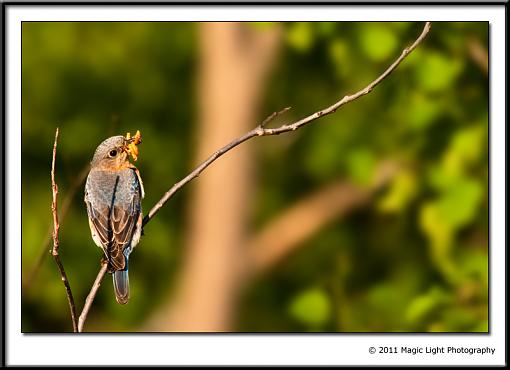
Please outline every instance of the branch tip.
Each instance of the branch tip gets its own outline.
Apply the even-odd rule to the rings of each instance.
[[[314,113],[305,118],[290,124],[285,124],[276,128],[267,129],[265,126],[276,117],[290,110],[290,106],[273,113],[269,116],[258,126],[246,134],[235,139],[216,152],[199,165],[189,174],[180,181],[169,190],[163,196],[150,211],[145,217],[142,224],[143,228],[177,191],[196,177],[212,163],[222,155],[244,142],[256,136],[270,136],[296,130],[309,123],[327,115],[334,113],[342,106],[359,98],[371,92],[375,86],[376,86],[393,72],[398,66],[421,42],[426,36],[430,30],[431,26],[431,22],[426,22],[421,33],[411,46],[403,49],[401,54],[382,74],[365,87],[352,95],[345,95],[342,99],[330,106],[320,111]]]

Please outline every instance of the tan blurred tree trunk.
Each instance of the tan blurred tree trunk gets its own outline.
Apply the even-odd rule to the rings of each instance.
[[[185,261],[178,283],[176,294],[153,322],[153,330],[164,331],[227,331],[231,329],[235,305],[246,262],[246,231],[250,208],[250,195],[254,186],[252,143],[247,143],[218,161],[200,180],[194,183],[192,199],[189,210],[189,225]],[[198,85],[199,119],[195,159],[198,163],[227,142],[254,127],[260,119],[257,114],[260,98],[277,52],[281,33],[278,25],[260,31],[244,23],[203,23],[199,25],[200,48],[200,65]]]

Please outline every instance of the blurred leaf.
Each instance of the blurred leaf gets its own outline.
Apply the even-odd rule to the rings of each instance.
[[[385,61],[394,53],[397,46],[397,40],[392,30],[384,23],[367,23],[362,25],[360,32],[360,45],[363,52],[371,59],[377,62]]]
[[[437,264],[446,276],[453,281],[458,281],[460,277],[450,255],[453,240],[456,233],[459,228],[464,226],[473,220],[482,197],[482,187],[475,181],[468,179],[460,179],[454,185],[450,187],[435,201],[425,203],[420,210],[420,226],[429,238],[432,255]]]
[[[429,92],[435,92],[451,88],[453,84],[461,72],[463,67],[462,61],[458,59],[454,59],[441,53],[433,51],[428,52],[423,54],[422,60],[416,65],[416,79],[419,86],[422,89]]]
[[[479,125],[475,125],[461,130],[455,133],[453,137],[450,150],[464,162],[470,164],[479,160],[483,153],[486,135],[486,128]]]
[[[344,160],[345,150],[341,144],[346,140],[343,133],[339,130],[333,130],[326,126],[325,130],[320,130],[310,133],[308,140],[308,150],[302,152],[305,156],[303,160],[306,171],[315,178],[320,179],[326,179],[330,178],[332,174],[340,173]]]
[[[433,123],[442,112],[442,105],[438,102],[423,94],[418,92],[413,94],[411,98],[410,104],[407,110],[408,116],[408,121],[411,127],[419,130],[426,129],[429,125]]]
[[[462,169],[460,161],[458,161],[458,157],[447,152],[444,159],[441,163],[435,163],[430,166],[427,171],[427,179],[430,185],[434,188],[441,191],[446,191],[451,188],[455,186],[455,184],[462,175],[463,167]]]
[[[316,22],[317,32],[321,35],[326,37],[331,36],[334,32],[337,26],[338,22]]]
[[[489,264],[487,252],[484,250],[474,249],[476,250],[468,250],[465,254],[464,252],[462,256],[459,260],[459,264],[461,267],[464,274],[466,274],[466,278],[470,277],[482,282],[483,286],[487,286],[488,280],[488,270]]]
[[[449,254],[453,237],[453,231],[450,225],[446,224],[442,219],[440,210],[436,202],[430,202],[425,204],[421,207],[419,221],[421,228],[429,238],[431,242],[432,254],[436,262],[443,266],[450,265]]]
[[[298,51],[303,53],[307,51],[311,48],[313,41],[313,37],[312,30],[311,26],[309,22],[296,22],[292,23],[286,35],[287,37],[287,41],[292,47]]]
[[[387,314],[391,315],[392,314],[399,315],[402,309],[405,305],[403,304],[406,298],[403,294],[398,297],[392,297],[395,290],[402,292],[400,288],[400,282],[396,281],[388,281],[377,284],[370,289],[367,295],[369,304],[373,307],[377,307],[382,310]]]
[[[348,166],[348,170],[350,178],[355,182],[361,185],[369,185],[373,178],[375,167],[375,159],[373,153],[368,149],[363,148],[352,151],[348,156],[347,162]]]
[[[349,52],[349,48],[347,43],[343,39],[337,38],[330,43],[328,51],[330,56],[334,63],[336,75],[340,77],[344,77],[348,76],[350,69]]]
[[[449,302],[449,297],[448,293],[443,290],[438,286],[433,287],[426,293],[417,297],[412,301],[407,309],[406,315],[406,319],[411,323],[415,325],[425,320],[426,316],[431,314],[432,312],[436,310],[442,305]]]
[[[444,223],[453,230],[455,230],[467,224],[475,217],[477,209],[482,198],[482,194],[483,190],[479,183],[473,180],[467,179],[460,180],[453,186],[443,195],[439,199],[437,204],[440,221]]]
[[[297,320],[305,324],[313,326],[323,324],[329,319],[331,310],[329,298],[323,290],[319,288],[311,288],[297,295],[292,301],[289,308],[290,314]]]
[[[479,126],[473,126],[455,132],[448,148],[444,154],[440,163],[433,164],[429,169],[427,175],[429,181],[432,186],[439,190],[446,191],[457,186],[460,181],[461,183],[468,166],[479,161],[483,155],[484,141],[486,137],[486,133],[483,127]]]
[[[415,197],[417,193],[418,187],[417,181],[414,174],[409,171],[401,171],[392,181],[389,189],[387,192],[378,203],[378,209],[384,212],[395,213],[402,211]]]

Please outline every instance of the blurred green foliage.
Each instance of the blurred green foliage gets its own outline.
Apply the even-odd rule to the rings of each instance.
[[[404,168],[368,207],[333,222],[267,274],[256,280],[242,298],[236,331],[329,331],[333,332],[488,331],[488,76],[469,55],[467,44],[473,41],[488,49],[488,23],[435,23],[427,39],[371,94],[343,107],[337,113],[294,133],[256,142],[260,170],[253,211],[254,231],[300,199],[332,180],[343,177],[362,187],[370,183],[380,159],[390,158],[405,164]],[[50,177],[51,153],[55,127],[61,127],[57,159],[60,200],[66,196],[80,172],[86,167],[97,144],[108,136],[141,130],[144,140],[137,166],[143,175],[146,192],[144,207],[147,211],[171,185],[191,170],[197,105],[195,89],[198,45],[196,23],[24,22],[22,28],[22,250],[24,283],[39,255],[50,223]],[[270,113],[292,105],[284,119],[298,119],[328,105],[361,88],[383,71],[419,34],[423,25],[414,23],[285,22],[282,51],[265,94],[261,120]],[[132,254],[131,289],[134,299],[124,308],[114,301],[109,280],[98,293],[88,324],[91,331],[136,331],[171,291],[183,255],[182,244],[188,191],[183,190],[164,207],[147,229],[141,246]],[[60,228],[61,253],[79,308],[97,274],[100,251],[91,241],[80,187]],[[71,328],[65,295],[55,267],[48,255],[35,279],[23,290],[23,332],[66,332]],[[262,33],[274,23],[248,24]]]

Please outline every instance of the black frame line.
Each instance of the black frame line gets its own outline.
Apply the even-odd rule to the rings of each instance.
[[[105,2],[93,1],[79,1],[75,2],[65,1],[60,2],[56,1],[41,2],[31,1],[2,1],[2,53],[3,57],[2,80],[2,114],[3,123],[2,130],[2,238],[4,248],[2,250],[3,267],[2,274],[3,279],[2,300],[2,365],[7,367],[6,338],[6,225],[6,182],[6,129],[7,123],[6,84],[6,16],[7,8],[11,6],[58,6],[62,7],[83,6],[107,6],[128,7],[139,6],[143,7],[162,6],[228,6],[232,7],[253,6],[294,6],[298,7],[307,6],[357,6],[364,5],[405,7],[410,6],[435,6],[439,5],[460,7],[465,6],[494,6],[505,6],[505,34],[507,30],[507,1],[475,1],[471,2],[461,1],[432,1],[428,2],[398,1],[348,1],[344,2],[334,1],[305,1],[292,3],[284,1],[271,2],[267,1],[248,1],[244,2],[228,1],[191,1],[187,2],[183,1],[171,2],[164,1],[160,2],[154,1],[143,2],[139,1],[109,1]],[[445,332],[441,333],[419,332],[315,332],[311,333],[303,332],[223,332],[219,333],[209,332],[134,332],[127,333],[119,332],[92,332],[80,333],[87,335],[192,335],[255,335],[303,335],[307,336],[340,335],[387,335],[391,336],[425,334],[432,336],[465,335],[486,336],[491,334],[492,321],[491,316],[491,297],[492,293],[491,274],[491,249],[492,244],[491,209],[491,172],[491,111],[490,107],[492,70],[490,66],[491,58],[491,29],[489,23],[488,42],[489,63],[488,86],[488,166],[488,201],[489,205],[488,214],[489,229],[488,242],[488,286],[489,290],[488,303],[488,332]],[[67,335],[75,333],[44,333],[23,333],[23,335]],[[508,41],[506,38],[505,47],[505,60],[507,60],[507,45]],[[505,104],[504,116],[507,123],[507,108]],[[507,244],[507,232],[505,228],[505,248]],[[507,271],[505,262],[505,280],[507,281]],[[505,162],[505,184],[507,180],[506,166]],[[506,139],[505,141],[505,159],[507,154]],[[505,307],[507,303],[507,295],[505,290]],[[507,342],[507,333],[505,329],[505,345]],[[505,203],[505,220],[507,215],[507,208]],[[505,75],[508,70],[505,62]],[[507,86],[505,82],[505,97],[507,90]],[[507,355],[505,351],[505,364],[507,361]],[[505,309],[505,320],[507,320],[507,313]],[[321,367],[330,367],[330,365],[321,365]],[[392,365],[398,367],[405,365]],[[507,194],[505,187],[505,199]],[[379,365],[385,367],[390,365]]]

